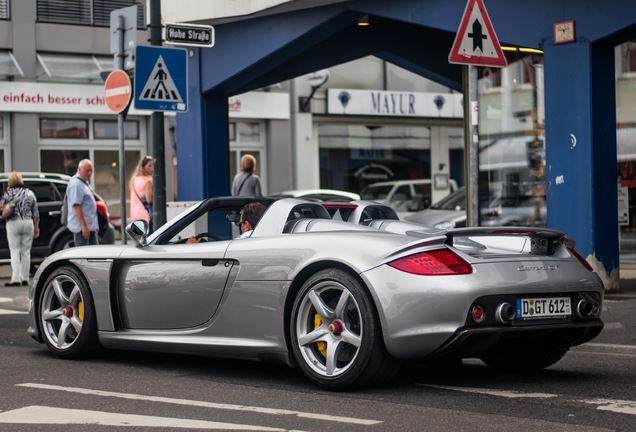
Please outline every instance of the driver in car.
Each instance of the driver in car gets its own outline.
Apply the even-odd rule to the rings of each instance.
[[[244,206],[240,213],[240,217],[239,228],[241,232],[240,238],[245,238],[250,237],[255,227],[267,208],[264,204],[256,202],[254,203],[249,203]],[[186,242],[186,244],[197,243],[201,242],[201,238],[198,239],[194,236],[190,236]]]

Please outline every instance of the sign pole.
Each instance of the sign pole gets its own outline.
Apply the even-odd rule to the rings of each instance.
[[[153,213],[152,217],[154,228],[157,229],[166,223],[166,202],[165,169],[164,116],[162,111],[154,111],[151,117],[152,143],[154,163],[153,174]],[[150,31],[150,45],[162,46],[161,0],[151,0]]]
[[[478,71],[477,66],[470,65],[465,67],[468,71],[468,85],[469,112],[465,122],[468,126],[468,134],[466,141],[469,147],[469,154],[468,169],[469,173],[467,185],[467,195],[468,199],[467,212],[467,226],[472,227],[479,226],[479,161],[479,148],[478,121],[479,117],[478,94]]]
[[[119,158],[120,193],[120,206],[121,224],[120,228],[121,232],[122,244],[127,245],[127,238],[125,230],[127,218],[126,217],[126,181],[125,158],[125,145],[124,138],[125,134],[124,123],[124,110],[118,114]],[[118,68],[123,70],[124,66],[124,60],[125,50],[124,43],[125,19],[123,15],[118,15],[118,35],[119,39],[118,60]]]

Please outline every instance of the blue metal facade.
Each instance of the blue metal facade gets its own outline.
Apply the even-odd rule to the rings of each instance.
[[[189,65],[190,104],[188,113],[177,115],[178,194],[182,201],[229,193],[228,174],[227,97],[242,93],[368,55],[373,55],[457,90],[462,90],[462,66],[448,64],[448,56],[467,0],[355,0],[297,11],[215,25],[216,45],[211,49],[195,49]],[[490,18],[501,44],[544,49],[546,125],[548,226],[561,229],[576,240],[581,255],[597,257],[608,274],[618,268],[618,234],[616,204],[616,127],[613,47],[636,36],[636,3],[631,0],[537,0],[531,1],[485,0]],[[553,39],[553,23],[570,19],[575,20],[576,42],[555,46]],[[362,15],[369,15],[373,25],[360,30],[355,24]],[[570,133],[576,137],[576,146],[572,147]]]

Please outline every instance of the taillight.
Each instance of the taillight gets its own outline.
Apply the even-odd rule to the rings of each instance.
[[[102,215],[107,220],[109,219],[109,215],[108,208],[105,202],[101,201],[96,201],[96,205],[98,213]]]
[[[590,264],[573,248],[568,248],[571,254],[575,256],[584,267],[591,272],[593,272],[594,271]]]
[[[419,275],[444,275],[467,274],[473,273],[472,266],[450,249],[438,249],[419,253],[395,260],[387,264],[398,270],[409,273]]]

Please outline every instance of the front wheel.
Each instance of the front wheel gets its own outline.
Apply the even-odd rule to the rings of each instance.
[[[296,359],[304,373],[314,382],[328,389],[339,389],[359,387],[371,384],[378,384],[391,378],[399,368],[400,362],[392,358],[388,353],[383,342],[381,328],[375,306],[369,293],[356,278],[347,272],[339,269],[329,269],[318,272],[305,282],[294,301],[291,323],[292,348]]]
[[[99,345],[97,338],[97,327],[93,299],[87,283],[84,278],[74,267],[61,267],[52,273],[47,280],[41,293],[38,309],[38,316],[40,327],[44,341],[50,351],[62,358],[80,358],[91,354]]]

